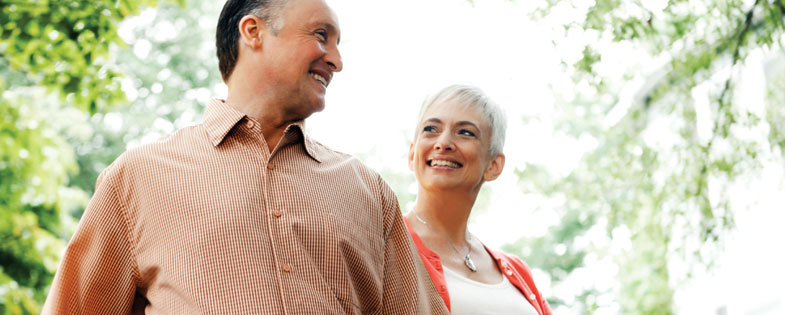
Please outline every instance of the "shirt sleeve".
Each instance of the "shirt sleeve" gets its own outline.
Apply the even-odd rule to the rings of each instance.
[[[104,170],[98,180],[95,193],[84,213],[60,263],[45,303],[42,314],[126,314],[131,312],[136,290],[136,281],[138,274],[133,258],[129,226],[124,206],[120,201],[116,190],[111,181],[102,181],[108,170]]]
[[[449,314],[442,299],[436,290],[418,254],[405,226],[396,197],[390,187],[379,177],[384,212],[385,240],[383,294],[383,307],[382,314]]]

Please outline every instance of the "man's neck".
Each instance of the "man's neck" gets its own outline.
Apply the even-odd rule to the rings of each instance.
[[[245,95],[237,93],[230,93],[226,101],[227,105],[240,112],[252,118],[258,122],[262,130],[262,134],[270,152],[272,152],[279,142],[283,135],[288,125],[298,120],[287,116],[281,109],[284,106],[276,106],[271,99],[266,98],[262,95],[250,97],[246,93]]]

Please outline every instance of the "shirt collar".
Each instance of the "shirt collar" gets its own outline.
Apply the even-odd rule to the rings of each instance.
[[[307,154],[314,160],[319,163],[322,163],[321,158],[317,154],[317,142],[310,138],[305,131],[305,120],[299,120],[287,126],[286,130],[285,130],[283,139],[281,140],[283,145],[290,143],[294,143],[301,139],[302,139],[303,146]]]
[[[440,260],[440,256],[436,253],[431,250],[427,247],[413,228],[412,228],[410,223],[406,217],[404,217],[404,222],[416,247],[417,247],[418,251],[424,254],[429,258],[438,261],[441,265]]]
[[[219,146],[230,132],[239,122],[252,119],[245,114],[236,110],[227,104],[224,100],[218,99],[211,99],[205,112],[204,119],[204,124],[209,139],[213,146]],[[310,138],[305,131],[305,124],[304,120],[299,120],[287,126],[281,141],[285,144],[289,142],[294,142],[302,138],[302,142],[305,150],[309,156],[317,162],[321,163],[321,159],[317,154],[317,142]]]

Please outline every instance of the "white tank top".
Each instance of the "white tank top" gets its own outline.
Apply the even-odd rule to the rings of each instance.
[[[502,276],[502,281],[497,284],[486,284],[469,279],[448,268],[444,267],[444,274],[449,296],[451,307],[451,314],[455,315],[474,314],[513,314],[536,315],[538,314],[536,310],[520,292],[516,287],[512,285],[506,277]]]

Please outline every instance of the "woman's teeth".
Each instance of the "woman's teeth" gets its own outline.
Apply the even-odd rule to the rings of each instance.
[[[432,160],[430,164],[432,165],[430,166],[444,166],[454,168],[459,168],[460,166],[458,163],[450,161],[442,160]]]

